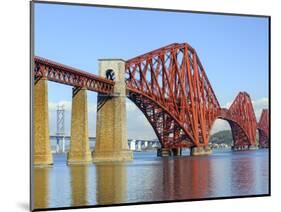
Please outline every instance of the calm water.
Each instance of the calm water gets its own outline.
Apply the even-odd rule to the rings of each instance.
[[[66,166],[66,155],[54,155],[54,163],[53,167],[47,168],[34,168],[34,180],[35,208],[58,207],[62,207],[103,204],[126,203],[170,200],[191,199],[213,197],[238,196],[268,193],[268,150],[259,150],[242,152],[220,151],[215,152],[210,156],[200,156],[192,157],[188,156],[169,158],[161,158],[157,157],[155,152],[134,153],[134,161],[126,163],[110,163],[95,165],[95,164],[84,166]]]

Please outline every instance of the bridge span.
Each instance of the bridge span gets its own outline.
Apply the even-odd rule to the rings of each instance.
[[[68,154],[68,164],[87,163],[105,161],[121,161],[133,159],[132,152],[128,149],[127,136],[126,109],[125,98],[130,98],[143,113],[151,125],[161,145],[158,152],[159,156],[180,155],[181,148],[191,148],[191,155],[198,155],[210,154],[211,150],[208,144],[211,130],[216,119],[225,119],[230,125],[234,141],[233,149],[237,150],[244,149],[255,149],[259,147],[268,147],[269,139],[269,114],[267,109],[263,110],[260,120],[257,122],[250,96],[247,92],[239,92],[229,109],[221,107],[201,62],[194,48],[186,43],[175,43],[125,61],[121,59],[105,59],[99,60],[99,76],[40,57],[34,57],[33,71],[34,79],[34,165],[45,165],[53,163],[50,145],[48,115],[48,80],[67,85],[72,86],[71,139],[70,150]],[[96,144],[94,151],[90,153],[88,137],[88,124],[87,91],[98,92]],[[259,134],[259,145],[256,138],[256,130]]]

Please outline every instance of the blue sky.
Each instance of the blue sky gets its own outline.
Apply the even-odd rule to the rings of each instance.
[[[79,6],[44,4],[36,3],[35,8],[35,55],[47,58],[97,74],[98,70],[97,59],[102,58],[119,58],[128,59],[168,44],[176,42],[180,43],[187,42],[195,48],[203,65],[221,106],[229,105],[240,91],[247,91],[251,96],[253,101],[257,102],[268,98],[268,22],[266,18],[231,16],[155,11],[103,8]],[[49,83],[49,102],[54,104],[63,101],[71,101],[71,88],[67,86]],[[89,104],[96,104],[96,94],[88,92]],[[140,113],[136,110],[131,109],[136,113]]]

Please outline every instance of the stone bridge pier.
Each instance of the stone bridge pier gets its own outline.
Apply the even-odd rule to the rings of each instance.
[[[96,133],[96,143],[94,151],[92,153],[93,158],[93,162],[114,161],[123,161],[132,160],[133,156],[132,152],[128,148],[127,130],[126,109],[126,94],[125,71],[125,61],[118,59],[99,59],[99,75],[106,78],[115,81],[114,89],[114,93],[110,95],[105,95],[101,93],[98,94],[97,114]]]
[[[53,164],[53,159],[51,151],[51,147],[49,135],[49,127],[48,104],[48,81],[46,77],[42,77],[35,80],[34,85],[34,102],[33,106],[34,114],[33,124],[34,134],[33,157],[33,161],[34,165],[49,165]]]
[[[71,127],[71,132],[70,149],[67,156],[68,164],[80,164],[91,163],[92,160],[89,146],[88,125],[88,119],[87,96],[87,91],[84,87],[80,88],[74,87],[72,91],[72,104]]]

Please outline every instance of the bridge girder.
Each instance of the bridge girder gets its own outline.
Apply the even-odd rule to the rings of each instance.
[[[35,84],[39,78],[45,78],[51,81],[76,87],[83,87],[88,90],[105,94],[112,94],[115,82],[104,78],[84,71],[71,67],[62,64],[43,58],[35,56],[34,59],[34,70],[33,72]]]

